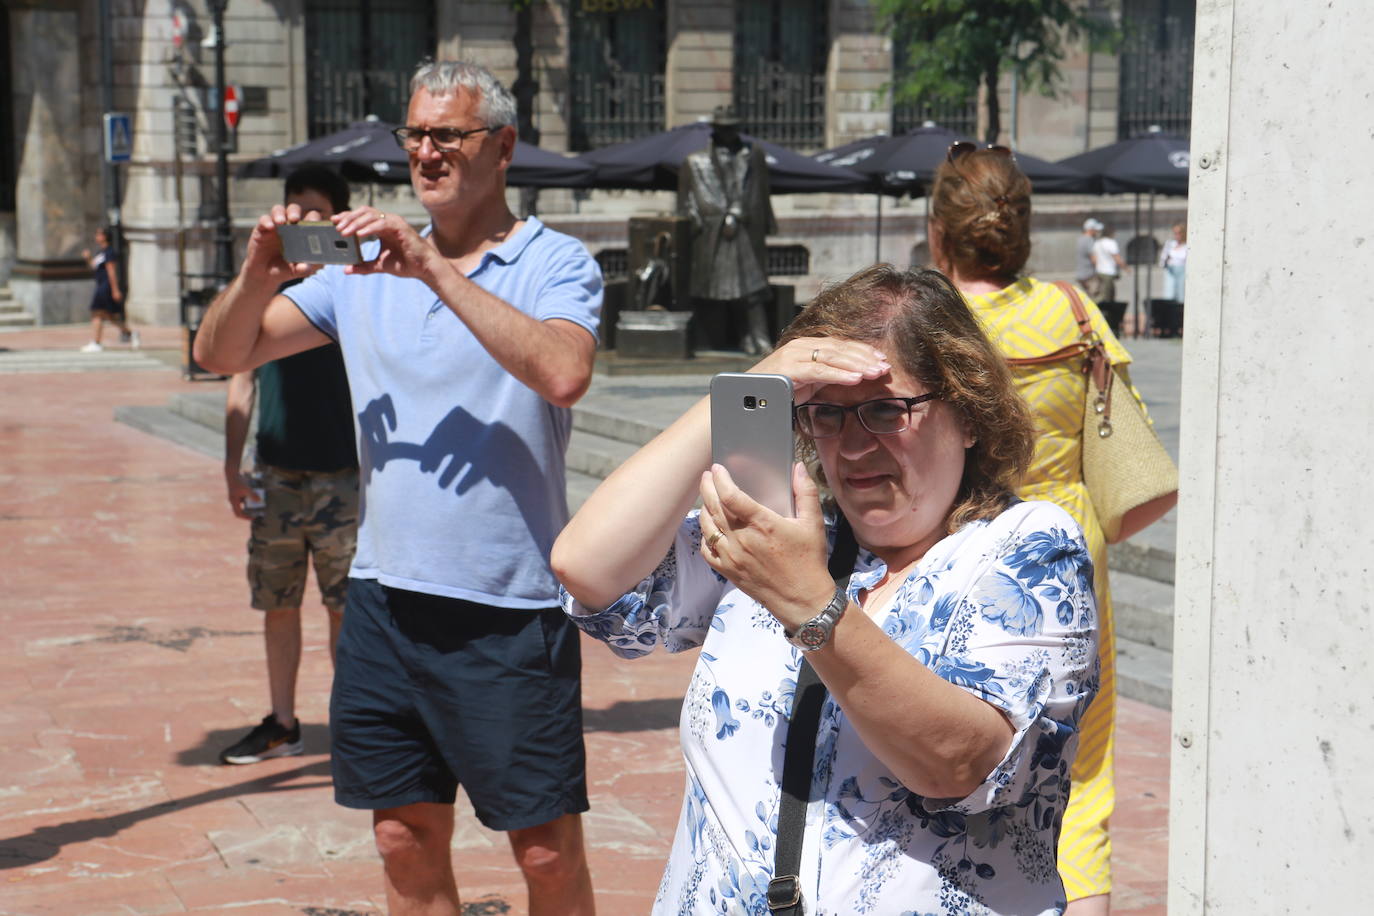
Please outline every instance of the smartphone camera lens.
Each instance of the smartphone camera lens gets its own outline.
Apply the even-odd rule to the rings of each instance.
[[[345,240],[341,239],[335,239],[333,243],[334,247],[338,250],[345,250],[348,248],[348,244]]]
[[[745,396],[743,399],[743,405],[746,410],[752,410],[756,408],[757,404],[757,399],[753,396]]]

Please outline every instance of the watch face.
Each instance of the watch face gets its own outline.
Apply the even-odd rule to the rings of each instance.
[[[799,630],[796,638],[798,643],[807,648],[818,648],[824,644],[828,636],[828,629],[820,624],[808,623]]]

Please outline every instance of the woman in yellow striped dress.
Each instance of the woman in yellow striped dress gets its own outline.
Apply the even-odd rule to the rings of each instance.
[[[1093,558],[1099,622],[1100,688],[1080,725],[1079,748],[1071,773],[1072,790],[1059,841],[1059,868],[1072,916],[1108,913],[1111,887],[1109,820],[1114,804],[1113,773],[1113,735],[1116,709],[1114,628],[1105,540],[1081,474],[1082,427],[1086,382],[1078,359],[1012,367],[1017,386],[1036,414],[1038,438],[1033,463],[1019,492],[1023,498],[1051,500],[1072,514],[1082,527]],[[1030,184],[1007,148],[955,143],[937,173],[931,199],[930,244],[933,260],[964,294],[995,345],[1010,359],[1045,356],[1081,338],[1068,296],[1058,286],[1020,275],[1030,251]],[[1114,366],[1131,360],[1092,301],[1082,295],[1086,310]],[[1120,537],[1129,537],[1163,515],[1173,504],[1166,499],[1124,519]]]

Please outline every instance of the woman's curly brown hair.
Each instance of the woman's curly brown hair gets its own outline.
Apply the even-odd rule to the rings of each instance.
[[[1008,282],[1022,271],[1030,253],[1031,183],[1010,156],[991,150],[978,150],[960,157],[957,162],[945,161],[937,169],[931,195],[931,215],[942,231],[944,254],[951,264],[939,264],[943,268],[952,267],[961,278]]]
[[[952,534],[970,520],[991,519],[1004,511],[1014,498],[1013,490],[1031,461],[1035,438],[1033,418],[1014,385],[1003,356],[990,343],[959,292],[943,274],[934,270],[900,270],[888,264],[875,264],[820,292],[786,329],[780,342],[802,337],[831,337],[873,344],[958,412],[975,442],[967,451],[963,478],[946,525]],[[801,453],[823,484],[812,441],[802,436]]]

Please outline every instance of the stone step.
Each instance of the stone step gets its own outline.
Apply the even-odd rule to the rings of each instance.
[[[167,369],[166,365],[159,357],[155,351],[131,350],[126,347],[107,347],[103,352],[85,353],[76,349],[6,350],[0,349],[0,373],[36,373],[93,371]]]
[[[0,311],[0,327],[15,328],[26,328],[34,326],[35,322],[32,316],[25,312],[21,308],[13,311],[8,310]]]
[[[1147,528],[1139,537],[1108,546],[1108,562],[1110,568],[1160,582],[1172,585],[1174,581],[1175,557],[1173,538],[1169,537],[1166,543],[1160,543],[1160,533]],[[1155,524],[1163,527],[1173,519],[1166,518]]]
[[[222,387],[212,391],[183,393],[172,396],[168,402],[168,409],[186,419],[222,433],[225,417],[225,392]]]
[[[603,480],[600,478],[594,477],[569,469],[566,474],[567,499],[570,513],[575,513]]]
[[[1116,642],[1117,656],[1117,690],[1119,695],[1163,709],[1171,709],[1172,669],[1172,653],[1165,650],[1131,640],[1118,638]]]
[[[573,409],[573,425],[575,430],[580,430],[599,436],[632,444],[637,448],[646,444],[667,425],[627,416],[623,409],[605,399],[586,398]]]
[[[114,416],[115,420],[144,432],[172,442],[218,460],[222,459],[224,448],[222,431],[216,431],[200,423],[190,420],[166,407],[152,406],[125,406],[116,408]]]
[[[566,465],[568,469],[594,478],[603,479],[637,450],[638,446],[631,443],[585,431],[575,427],[571,435],[567,451]]]
[[[1174,615],[1174,585],[1111,568],[1110,588],[1118,638],[1125,638],[1167,651],[1172,651]]]

